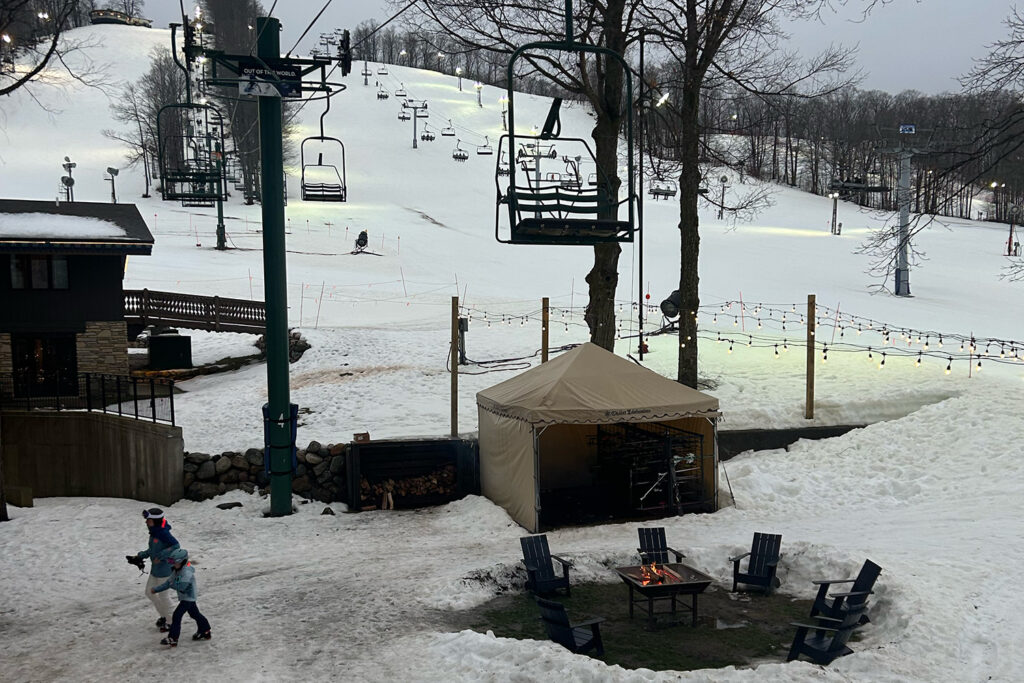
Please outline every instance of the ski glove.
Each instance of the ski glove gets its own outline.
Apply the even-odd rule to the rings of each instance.
[[[142,558],[137,555],[134,556],[130,555],[126,555],[126,561],[131,564],[137,567],[143,572],[145,568],[145,564]]]

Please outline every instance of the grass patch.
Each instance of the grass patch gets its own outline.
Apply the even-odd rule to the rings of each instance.
[[[640,668],[681,671],[748,665],[763,660],[782,661],[788,652],[795,630],[789,622],[806,620],[813,601],[793,599],[787,596],[736,593],[711,585],[699,598],[697,627],[690,627],[690,613],[684,609],[677,614],[680,624],[668,626],[668,602],[657,604],[658,625],[651,629],[644,610],[637,605],[633,620],[628,615],[628,589],[625,584],[574,584],[571,597],[557,597],[566,607],[573,623],[592,617],[606,618],[600,627],[606,651],[601,661],[631,669]],[[484,632],[489,630],[499,637],[546,640],[547,636],[540,622],[538,608],[528,593],[500,596],[474,609],[454,614],[454,626]],[[689,605],[689,596],[680,599]]]

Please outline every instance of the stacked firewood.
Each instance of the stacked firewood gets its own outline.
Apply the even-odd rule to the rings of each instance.
[[[398,479],[389,478],[372,484],[364,477],[361,478],[360,487],[363,501],[377,503],[376,505],[363,506],[363,509],[394,509],[394,499],[406,496],[451,495],[455,493],[456,469],[454,465],[449,464],[428,474]]]

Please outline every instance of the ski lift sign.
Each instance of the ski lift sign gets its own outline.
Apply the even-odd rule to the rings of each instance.
[[[301,72],[299,66],[290,64],[283,60],[259,60],[255,58],[239,59],[238,72],[240,77],[239,86],[240,95],[272,97],[297,98],[301,97]]]
[[[916,134],[916,124],[900,124],[899,129],[899,134],[907,134],[911,135]]]

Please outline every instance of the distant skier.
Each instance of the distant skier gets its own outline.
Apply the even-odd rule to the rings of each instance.
[[[353,253],[359,253],[363,251],[367,248],[368,244],[368,235],[366,230],[362,230],[359,234],[356,240],[355,244],[355,248]]]
[[[168,636],[161,640],[161,644],[175,647],[179,638],[182,620],[185,613],[192,617],[197,626],[197,632],[192,636],[192,640],[211,640],[211,628],[209,622],[199,610],[196,602],[197,594],[197,587],[193,568],[188,561],[188,553],[186,549],[177,548],[170,553],[170,558],[173,562],[174,569],[170,577],[163,583],[151,589],[153,595],[158,595],[170,588],[177,592],[179,603],[174,611]]]
[[[145,588],[145,594],[153,604],[159,615],[156,625],[162,632],[167,632],[172,615],[170,596],[153,593],[151,589],[167,580],[172,574],[172,564],[168,557],[172,551],[179,548],[179,542],[170,534],[171,526],[165,518],[162,510],[158,508],[143,509],[143,515],[150,535],[147,549],[133,556],[126,556],[127,561],[143,570],[145,557],[151,560],[151,572]]]

